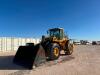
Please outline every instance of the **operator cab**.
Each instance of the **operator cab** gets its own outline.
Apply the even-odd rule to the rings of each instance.
[[[48,31],[48,35],[51,37],[55,37],[60,40],[62,40],[63,39],[65,35],[64,36],[64,32],[63,28],[52,28],[54,29],[49,29]]]

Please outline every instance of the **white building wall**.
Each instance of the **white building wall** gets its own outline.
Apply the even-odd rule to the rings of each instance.
[[[27,43],[32,43],[36,44],[40,42],[40,39],[28,38],[22,38],[8,37],[0,37],[0,52],[11,51],[17,51],[18,47],[21,46],[25,45]]]

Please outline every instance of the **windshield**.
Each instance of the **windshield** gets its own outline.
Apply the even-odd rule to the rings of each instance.
[[[49,32],[50,36],[60,37],[59,36],[59,30],[50,30]]]
[[[61,40],[62,38],[63,40],[64,34],[63,29],[52,29],[48,30],[47,34],[49,35],[47,36],[54,37],[55,37]]]

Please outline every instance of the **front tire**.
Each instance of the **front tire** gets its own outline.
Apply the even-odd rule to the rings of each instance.
[[[49,60],[55,60],[59,58],[60,54],[60,46],[56,43],[53,43],[49,44],[49,45],[47,49],[48,56]]]

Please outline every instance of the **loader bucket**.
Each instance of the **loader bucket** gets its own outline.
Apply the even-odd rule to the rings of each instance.
[[[19,50],[17,51],[15,56],[13,60],[14,63],[22,66],[26,68],[32,69],[33,65],[37,65],[36,66],[46,61],[45,52],[43,48],[40,44],[38,44],[34,46],[21,46],[17,49]]]

